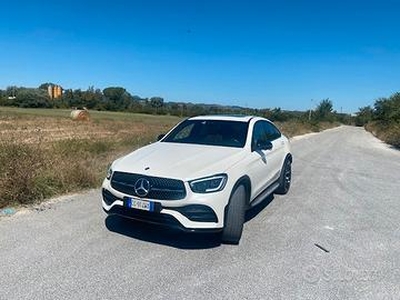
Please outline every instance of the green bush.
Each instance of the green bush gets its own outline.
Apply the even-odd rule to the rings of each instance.
[[[395,147],[400,148],[400,93],[396,93],[388,98],[381,98],[375,101],[374,107],[373,111],[370,107],[360,108],[360,112],[356,115],[359,117],[363,117],[365,128],[371,132],[380,139]]]

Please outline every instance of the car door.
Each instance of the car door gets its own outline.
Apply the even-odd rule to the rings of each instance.
[[[274,129],[270,127],[270,123],[266,121],[260,120],[254,124],[252,136],[251,146],[250,163],[248,173],[251,180],[252,190],[252,199],[258,195],[274,182],[279,176],[280,165],[279,158],[279,154],[282,150],[283,145],[280,144],[278,134]],[[273,148],[269,149],[261,149],[258,145],[268,143],[266,142],[271,142]]]
[[[264,132],[265,130],[267,140],[272,143],[272,149],[268,153],[268,158],[270,165],[270,170],[272,173],[272,181],[278,180],[281,169],[283,161],[285,154],[285,143],[282,137],[281,133],[276,127],[276,126],[269,122],[265,121],[263,124]]]

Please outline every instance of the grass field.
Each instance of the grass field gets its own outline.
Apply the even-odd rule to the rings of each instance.
[[[120,141],[125,140],[130,141],[131,137],[146,138],[151,138],[150,133],[158,134],[158,132],[167,130],[173,124],[177,123],[180,119],[176,117],[168,116],[158,116],[138,114],[113,112],[99,112],[95,111],[90,113],[91,122],[79,122],[70,120],[70,110],[40,109],[28,109],[6,108],[0,107],[0,136],[1,140],[11,140],[21,142],[52,142],[57,140],[74,139],[108,139]]]
[[[98,187],[104,177],[108,164],[117,157],[155,140],[158,134],[165,132],[181,119],[176,117],[144,115],[128,113],[108,112],[91,112],[91,121],[83,122],[70,120],[70,110],[0,108],[0,208],[9,205],[27,204],[45,199],[52,196],[93,187]]]
[[[108,165],[112,160],[137,148],[156,140],[157,135],[165,132],[182,119],[172,116],[160,116],[115,112],[100,112],[94,111],[90,113],[91,120],[88,122],[74,121],[69,118],[71,110],[6,108],[0,106],[0,207],[30,204],[57,195],[89,188],[99,187],[104,176]],[[311,125],[293,121],[278,125],[286,135],[292,136],[335,126],[335,124],[325,124]]]

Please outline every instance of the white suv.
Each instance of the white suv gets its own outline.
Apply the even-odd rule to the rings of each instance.
[[[241,237],[246,210],[256,205],[272,193],[286,194],[290,188],[292,157],[288,140],[270,120],[252,116],[199,116],[184,120],[172,129],[168,134],[160,136],[157,142],[150,144],[114,161],[111,165],[102,186],[102,207],[109,214],[115,214],[142,221],[175,227],[188,231],[222,231],[222,242],[238,244]]]

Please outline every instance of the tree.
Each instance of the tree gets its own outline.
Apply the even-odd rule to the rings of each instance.
[[[82,92],[82,93],[81,97],[83,106],[89,109],[92,109],[97,107],[100,108],[100,104],[102,100],[103,96],[100,90],[98,89],[94,89],[93,85],[92,87],[91,85],[86,91]]]
[[[19,107],[30,108],[47,108],[51,107],[51,103],[49,102],[49,98],[47,92],[43,90],[30,88],[19,88],[17,92],[15,101]]]
[[[53,86],[58,85],[50,82],[46,82],[48,83],[42,83],[39,87],[39,89],[45,90],[47,91],[49,86]]]
[[[165,100],[161,97],[151,97],[150,100],[150,104],[156,111],[157,114],[158,112],[159,108],[163,107],[164,101]]]
[[[275,122],[276,121],[284,122],[285,121],[289,118],[288,117],[278,106],[278,108],[274,108],[271,112],[270,110],[270,119]]]
[[[118,102],[126,91],[124,88],[120,87],[109,87],[102,90],[105,97],[114,102]]]
[[[359,112],[356,113],[355,124],[357,126],[363,126],[372,120],[373,116],[373,110],[370,105],[365,107],[359,108]]]
[[[133,100],[132,96],[123,88],[121,87],[108,87],[103,90],[103,92],[105,99],[105,108],[109,110],[125,110],[130,107],[131,104]]]
[[[374,113],[375,119],[377,119],[383,121],[388,121],[389,119],[391,108],[390,102],[388,99],[384,98],[380,98],[376,100],[374,106]]]
[[[333,105],[332,101],[328,98],[326,99],[325,99],[320,102],[315,110],[314,114],[314,118],[318,121],[333,121],[333,113],[332,115],[333,109]]]
[[[379,120],[385,122],[390,122],[394,121],[396,122],[400,122],[400,93],[394,93],[389,99],[385,98],[380,98],[375,102],[374,107],[374,119]]]
[[[393,94],[389,99],[389,100],[391,103],[391,107],[392,109],[390,115],[389,114],[390,119],[398,123],[400,123],[400,92]]]
[[[8,104],[7,103],[6,93],[5,91],[0,89],[0,106]]]

